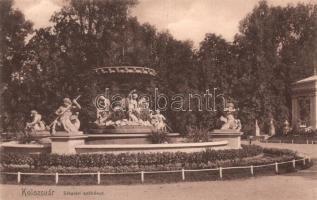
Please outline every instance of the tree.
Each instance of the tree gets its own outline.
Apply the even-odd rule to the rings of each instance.
[[[153,50],[154,52],[154,67],[158,73],[158,85],[159,89],[171,99],[173,95],[177,94],[181,94],[185,95],[184,109],[188,110],[189,101],[186,96],[191,93],[198,93],[198,82],[196,74],[196,69],[194,65],[194,55],[192,49],[192,43],[188,41],[183,42],[176,40],[167,32],[157,33],[157,36]],[[182,133],[186,133],[186,125],[197,124],[197,113],[196,115],[197,108],[193,106],[193,112],[177,111],[167,110],[165,114],[167,115],[171,125],[174,130]]]
[[[120,1],[110,0],[104,1],[95,0],[91,1],[72,1],[51,17],[54,26],[36,30],[35,34],[30,40],[26,48],[26,55],[22,62],[22,67],[18,73],[23,80],[16,80],[17,89],[11,92],[19,96],[19,103],[25,107],[19,107],[19,111],[25,117],[29,109],[37,109],[46,117],[45,121],[50,121],[54,115],[52,111],[57,107],[63,97],[74,97],[83,93],[80,101],[84,108],[92,108],[93,90],[98,89],[93,86],[95,78],[92,69],[98,67],[122,65],[137,65],[155,68],[158,72],[159,87],[164,88],[160,91],[170,94],[187,90],[194,84],[195,77],[191,73],[195,71],[192,66],[193,60],[192,47],[190,43],[177,41],[169,33],[158,33],[153,26],[146,24],[141,25],[135,18],[128,15],[129,9],[137,3],[132,0]],[[82,122],[88,122],[93,120],[88,109],[80,115]],[[168,112],[173,124],[177,115]],[[12,112],[17,110],[12,107]],[[104,87],[99,92],[104,91]]]
[[[22,65],[23,60],[25,56],[25,40],[28,35],[32,32],[32,22],[25,20],[24,15],[18,10],[12,8],[13,3],[12,0],[4,0],[0,2],[0,44],[1,48],[0,55],[0,66],[1,76],[0,81],[1,109],[1,129],[7,129],[9,123],[14,124],[13,120],[14,116],[22,115],[14,111],[13,106],[18,106],[17,100],[20,99],[18,95],[14,93],[16,86],[12,80],[21,79],[18,72]]]
[[[233,43],[229,43],[216,34],[206,34],[205,39],[201,42],[200,47],[196,54],[196,61],[198,66],[199,90],[204,90],[211,87],[218,87],[229,97],[233,98],[240,109],[239,113],[239,117],[242,121],[244,131],[250,133],[253,129],[255,119],[259,119],[262,129],[272,115],[277,122],[278,128],[280,128],[285,119],[290,119],[291,99],[291,83],[299,79],[312,75],[314,63],[316,67],[317,47],[317,6],[309,4],[298,4],[297,6],[275,7],[269,6],[266,1],[261,1],[240,23],[239,33],[235,37]]]
[[[13,0],[4,0],[0,2],[0,14],[1,12],[0,21],[0,29],[1,41],[0,39],[1,47],[0,55],[1,57],[0,61],[1,71],[1,82],[8,84],[11,80],[13,74],[12,73],[17,71],[20,69],[23,56],[24,56],[25,39],[28,34],[32,33],[32,22],[25,20],[24,16],[19,10],[15,10],[12,8]]]
[[[197,68],[198,72],[197,76],[199,79],[199,88],[202,93],[209,89],[212,93],[215,88],[218,94],[223,93],[227,100],[233,95],[234,86],[236,85],[237,77],[237,69],[234,63],[235,59],[234,58],[235,48],[223,38],[214,34],[208,33],[210,34],[206,34],[204,40],[200,44],[200,49],[196,52]],[[223,109],[222,102],[217,102],[217,112],[206,112],[198,113],[199,121],[204,122],[205,126],[208,126],[208,128],[218,128],[219,123],[218,120],[221,114],[222,114],[221,109]]]
[[[240,28],[240,33],[236,35],[234,43],[238,50],[239,71],[238,76],[239,81],[235,88],[236,95],[243,104],[241,106],[242,114],[244,121],[253,124],[255,118],[260,119],[262,126],[269,116],[273,115],[278,122],[280,128],[283,121],[290,118],[291,101],[290,96],[291,88],[291,83],[299,79],[312,75],[314,58],[316,58],[316,36],[317,30],[316,21],[317,9],[316,5],[308,5],[298,4],[297,6],[277,7],[269,7],[266,1],[261,1],[247,17],[241,21]]]
[[[236,76],[237,70],[236,66],[233,66],[234,51],[234,47],[226,41],[220,36],[216,36],[215,34],[206,34],[205,39],[200,43],[200,47],[197,53],[197,60],[200,72],[198,77],[201,77],[200,82],[200,89],[203,91],[209,89],[217,88],[227,93],[228,95],[232,93],[233,85],[236,80]]]
[[[98,87],[94,84],[95,78],[91,69],[98,67],[124,65],[148,66],[155,69],[158,73],[156,80],[159,91],[171,97],[176,94],[203,93],[207,89],[219,88],[227,97],[232,98],[240,109],[239,116],[243,125],[243,131],[250,132],[256,118],[262,126],[272,115],[277,120],[280,128],[282,122],[290,117],[290,87],[292,82],[312,74],[314,63],[316,66],[317,24],[317,6],[313,4],[298,4],[297,6],[273,7],[262,1],[241,21],[239,31],[232,43],[227,42],[220,36],[213,34],[206,34],[197,51],[193,50],[192,42],[176,40],[169,32],[159,32],[150,24],[140,24],[136,18],[129,15],[129,11],[137,2],[133,0],[93,0],[77,1],[73,0],[50,18],[53,26],[37,30],[25,47],[24,38],[29,33],[31,24],[18,14],[18,10],[10,12],[12,1],[1,1],[2,19],[14,16],[11,22],[1,21],[3,29],[8,36],[1,52],[4,56],[0,63],[7,67],[4,77],[11,85],[2,96],[5,100],[6,110],[13,117],[9,120],[23,123],[30,109],[38,109],[49,121],[53,116],[52,111],[56,108],[63,97],[75,97],[80,94],[84,94],[80,101],[85,109],[80,116],[83,122],[93,121],[91,112],[93,93],[104,91],[104,84],[109,80],[104,80]],[[186,125],[195,125],[207,128],[215,128],[219,113],[199,112],[195,106],[192,112],[174,112],[169,110],[164,113],[175,131],[185,132]]]

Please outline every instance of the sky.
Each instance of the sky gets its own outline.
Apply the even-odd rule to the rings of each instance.
[[[234,36],[238,31],[239,21],[243,19],[258,4],[259,0],[138,0],[139,4],[130,12],[131,15],[136,16],[141,23],[149,23],[157,27],[158,31],[163,31],[168,30],[176,39],[183,40],[192,40],[196,46],[202,41],[206,33],[214,33],[218,35],[222,35],[226,40],[231,41],[233,40]],[[31,20],[34,24],[34,28],[46,27],[50,25],[49,19],[54,12],[59,11],[61,7],[65,4],[65,0],[15,0],[15,4],[14,7],[22,11],[25,15],[26,19]],[[304,3],[317,3],[317,0],[267,0],[270,5],[279,6],[285,6],[289,4],[295,5],[299,2]]]

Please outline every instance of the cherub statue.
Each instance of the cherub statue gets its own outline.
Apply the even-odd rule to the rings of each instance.
[[[97,120],[95,122],[96,124],[101,125],[105,125],[108,118],[109,118],[110,114],[110,100],[107,98],[103,96],[100,96],[97,100],[98,105],[97,107],[97,111],[96,116],[97,114]]]
[[[128,98],[128,111],[130,112],[135,111],[139,113],[140,111],[138,104],[137,98],[138,100],[138,93],[137,95],[136,90],[132,90],[128,95],[127,100]]]
[[[241,123],[239,119],[235,119],[234,114],[237,110],[234,108],[234,104],[232,103],[228,103],[227,107],[224,110],[226,114],[224,115],[226,116],[221,116],[220,120],[224,122],[226,122],[222,125],[221,129],[225,130],[226,129],[231,129],[239,131],[241,130]]]
[[[166,122],[166,118],[161,114],[159,110],[156,110],[154,115],[152,115],[152,125],[159,130],[164,131],[166,131],[167,130],[165,120]]]
[[[76,100],[80,97],[78,97],[72,101],[68,98],[64,98],[63,101],[63,105],[62,105],[56,110],[55,114],[58,115],[58,116],[52,124],[52,134],[55,134],[56,130],[56,127],[58,127],[65,131],[69,133],[77,133],[79,132],[80,122],[78,118],[79,112],[77,111],[81,109],[81,107]]]
[[[149,109],[149,103],[148,99],[147,99],[144,97],[140,98],[140,100],[138,102],[138,107],[141,109]]]
[[[132,90],[128,95],[127,100],[128,108],[128,112],[127,110],[129,119],[130,122],[135,122],[135,123],[139,121],[138,117],[133,113],[137,112],[135,113],[140,113],[140,110],[138,106],[138,100],[137,102],[138,97],[138,93],[137,95],[136,90]]]
[[[128,113],[129,121],[134,122],[139,122],[139,120],[136,116],[136,115],[131,112],[133,111],[128,111]]]
[[[36,110],[32,110],[31,112],[32,122],[26,123],[26,130],[35,131],[42,131],[46,130],[46,127],[44,121],[42,121],[42,115],[37,112]]]

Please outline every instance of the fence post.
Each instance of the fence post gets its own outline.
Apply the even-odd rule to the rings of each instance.
[[[20,183],[21,181],[21,173],[19,171],[17,174],[17,182]]]
[[[254,173],[254,168],[252,164],[250,167],[251,174],[253,177]]]
[[[308,140],[306,140],[306,144],[309,144]]]
[[[101,180],[100,177],[100,171],[98,171],[97,174],[97,182],[99,185],[101,181],[99,180]]]
[[[58,184],[59,178],[58,173],[56,171],[55,178],[55,183]]]
[[[303,165],[307,164],[306,163],[305,158],[306,160],[305,156],[303,160]]]
[[[293,165],[294,170],[296,168],[296,164],[295,159],[293,159],[292,163]]]
[[[141,171],[141,182],[144,183],[144,171]]]
[[[277,175],[278,173],[278,164],[279,163],[275,162],[275,171]]]
[[[182,179],[184,182],[185,178],[185,171],[182,167]]]
[[[221,180],[223,177],[222,171],[222,167],[219,168],[219,174]]]
[[[292,144],[294,144],[294,140],[292,140]]]

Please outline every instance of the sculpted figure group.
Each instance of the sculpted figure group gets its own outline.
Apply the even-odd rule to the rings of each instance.
[[[26,130],[33,132],[50,131],[51,135],[55,135],[56,131],[61,131],[66,132],[69,134],[77,134],[81,133],[79,130],[80,126],[80,122],[78,118],[79,112],[81,108],[81,107],[77,101],[79,97],[78,97],[72,101],[68,98],[63,98],[63,104],[54,112],[57,116],[55,119],[50,125],[46,126],[42,118],[41,114],[34,110],[31,111],[32,122],[26,124]]]
[[[155,112],[149,109],[149,101],[144,97],[139,98],[136,90],[132,90],[127,96],[127,97],[122,100],[120,105],[116,105],[114,108],[110,108],[111,103],[110,100],[103,96],[98,99],[99,103],[103,107],[98,107],[96,112],[97,118],[94,123],[98,126],[123,126],[127,125],[146,126],[151,126],[160,131],[167,131],[166,118],[161,114],[159,110],[155,110]],[[64,97],[62,105],[54,112],[57,116],[55,120],[49,125],[47,127],[42,119],[42,115],[36,111],[32,109],[31,113],[32,121],[26,124],[26,129],[33,132],[40,131],[49,131],[53,136],[58,131],[63,131],[69,134],[79,134],[80,122],[78,117],[81,107],[77,101],[80,96],[73,100]],[[225,109],[225,115],[220,118],[224,123],[220,129],[231,129],[239,131],[241,130],[241,123],[239,119],[235,119],[234,114],[237,110],[235,108],[233,103],[228,103]],[[114,121],[110,118],[113,113],[124,110],[127,113],[121,118]],[[142,113],[147,115],[146,119],[139,117]]]
[[[94,123],[98,126],[123,126],[127,125],[146,126],[151,126],[160,131],[167,131],[166,118],[157,110],[153,111],[149,109],[149,101],[144,97],[139,98],[139,96],[136,92],[136,90],[132,90],[121,102],[121,104],[117,105],[113,108],[109,108],[111,104],[110,100],[103,96],[98,99],[99,103],[103,107],[98,107],[96,112],[97,118]],[[71,101],[69,98],[64,98],[62,105],[54,112],[57,116],[55,120],[50,125],[46,126],[42,118],[41,114],[34,110],[31,111],[32,121],[26,124],[26,129],[30,131],[49,131],[53,136],[58,131],[63,131],[69,134],[75,134],[82,133],[79,131],[80,123],[78,117],[81,107],[77,101],[80,96]],[[235,108],[233,103],[228,103],[225,109],[225,115],[220,118],[224,123],[220,129],[231,129],[239,131],[241,130],[241,123],[239,119],[235,119],[234,114],[237,110]],[[120,119],[114,121],[111,119],[111,115],[121,110],[125,110],[126,114]],[[147,115],[146,119],[139,117],[142,113]]]
[[[46,130],[46,127],[44,121],[42,119],[42,115],[37,112],[36,110],[32,110],[30,115],[32,119],[32,121],[28,123],[26,123],[26,129],[32,131],[42,131]]]
[[[152,126],[158,130],[165,131],[167,126],[166,123],[166,118],[161,114],[159,110],[156,110],[154,113],[149,107],[149,101],[145,97],[141,97],[137,94],[136,90],[132,90],[127,96],[126,98],[122,99],[121,103],[111,108],[111,104],[110,100],[103,96],[99,97],[97,101],[101,106],[97,106],[97,119],[94,123],[98,126],[123,126],[127,125],[144,126]],[[124,111],[128,117],[123,117],[122,119],[116,120],[111,119],[111,115],[116,113],[117,112]],[[146,119],[139,117],[143,114],[147,115]]]
[[[52,126],[52,134],[56,134],[56,130],[63,130],[69,133],[78,133],[79,131],[80,126],[80,122],[78,118],[80,108],[82,107],[78,104],[77,99],[75,99],[72,101],[68,98],[64,98],[63,100],[63,104],[54,112],[57,116],[57,118],[53,121]]]
[[[240,131],[242,127],[239,119],[235,119],[234,114],[237,110],[235,108],[233,103],[228,103],[226,108],[224,109],[225,115],[220,118],[220,120],[224,122],[224,123],[221,128],[221,129],[225,130],[229,129],[233,130]]]

